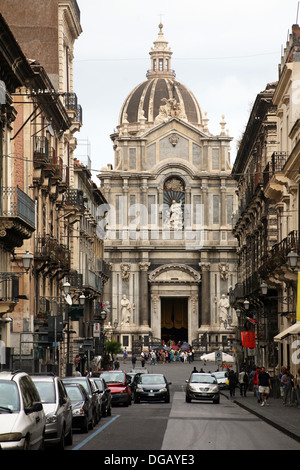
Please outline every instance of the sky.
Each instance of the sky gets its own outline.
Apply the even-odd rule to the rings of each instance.
[[[86,155],[90,155],[93,178],[109,163],[114,164],[113,144],[110,137],[117,125],[120,110],[127,96],[136,86],[146,80],[146,72],[150,67],[150,50],[159,33],[158,24],[162,22],[164,36],[172,50],[172,68],[176,73],[176,80],[188,87],[193,93],[209,119],[208,127],[211,134],[219,134],[221,117],[225,115],[226,127],[233,138],[231,149],[231,161],[233,165],[237,150],[237,141],[244,131],[254,102],[258,93],[264,89],[267,84],[278,80],[278,65],[293,24],[297,22],[299,1],[295,0],[205,0],[108,0],[77,0],[81,13],[81,23],[83,31],[75,43],[74,56],[74,90],[83,109],[83,124],[80,133],[75,134],[79,144],[75,154],[81,161],[86,161]]]

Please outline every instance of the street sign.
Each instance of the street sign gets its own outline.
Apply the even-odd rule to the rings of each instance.
[[[82,342],[84,343],[83,344],[82,347],[84,351],[91,350],[93,347],[93,340],[86,340]]]
[[[97,338],[95,337],[99,338],[100,336],[100,323],[94,323],[93,334],[94,337]]]
[[[215,351],[215,361],[218,362],[222,362],[222,351]]]

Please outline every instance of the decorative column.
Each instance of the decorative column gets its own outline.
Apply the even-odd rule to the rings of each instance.
[[[199,265],[201,267],[202,273],[201,280],[202,278],[201,289],[201,326],[206,325],[210,325],[210,285],[209,281],[210,269],[210,263],[200,262]]]
[[[149,326],[148,313],[148,270],[150,266],[151,262],[141,262],[139,263],[140,275],[140,284],[139,289],[140,303],[139,301],[141,315],[140,313],[140,321],[142,326]]]

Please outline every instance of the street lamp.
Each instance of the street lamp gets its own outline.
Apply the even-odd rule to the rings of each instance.
[[[246,299],[245,298],[244,305],[245,310],[249,310],[250,302]]]
[[[262,295],[267,295],[268,289],[268,285],[264,282],[266,281],[263,281],[260,286]]]
[[[23,266],[26,272],[28,272],[31,266],[32,260],[33,260],[33,256],[27,249],[26,252],[22,257]]]
[[[288,253],[287,257],[289,266],[293,269],[295,269],[296,268],[299,256],[298,255],[294,250],[292,250]]]

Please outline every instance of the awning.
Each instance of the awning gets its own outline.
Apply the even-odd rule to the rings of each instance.
[[[291,335],[296,335],[300,334],[300,322],[296,322],[296,323],[292,325],[288,328],[280,333],[274,337],[274,341],[276,341],[278,342]]]

